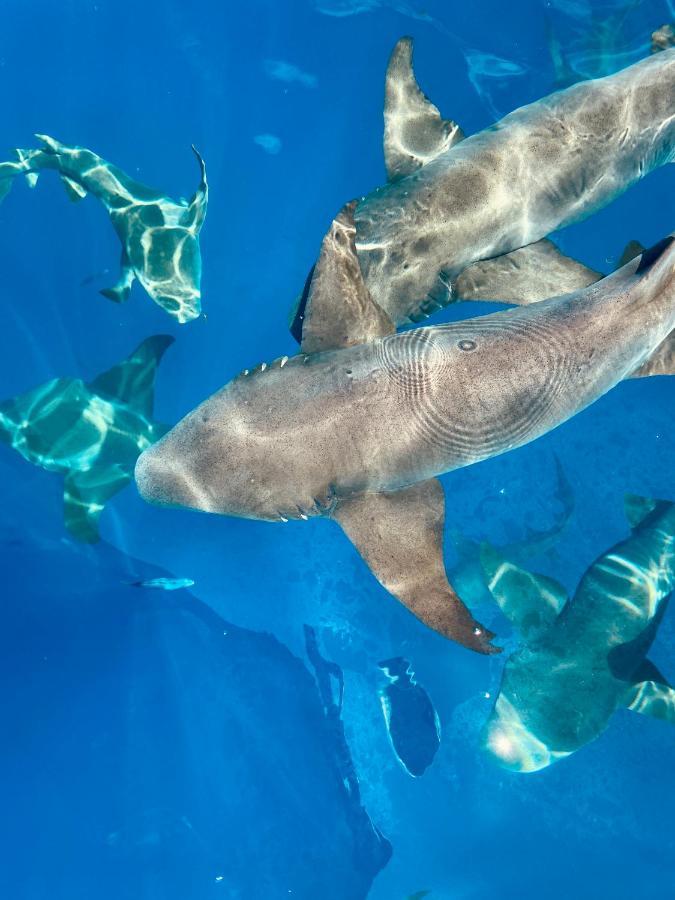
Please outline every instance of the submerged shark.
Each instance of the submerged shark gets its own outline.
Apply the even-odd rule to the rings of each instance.
[[[393,51],[386,77],[384,117],[384,152],[389,183],[360,200],[355,211],[357,256],[371,296],[396,326],[418,321],[455,300],[498,300],[523,304],[584,288],[602,275],[561,253],[545,236],[600,209],[650,171],[675,158],[675,49],[665,50],[609,77],[576,85],[512,112],[487,130],[466,138],[458,124],[444,119],[418,86],[412,67],[412,41],[404,37]],[[293,335],[300,340],[311,273],[290,324]]]
[[[43,145],[40,149],[16,150],[17,160],[0,163],[0,200],[9,192],[14,176],[26,175],[30,186],[34,186],[40,172],[49,168],[57,171],[71,200],[78,201],[90,193],[103,203],[122,245],[121,270],[117,284],[100,292],[119,304],[128,299],[133,282],[136,278],[154,301],[181,324],[198,317],[201,310],[201,259],[199,236],[205,218],[208,200],[208,187],[204,162],[193,146],[201,170],[201,181],[193,199],[176,201],[134,180],[118,168],[87,149],[65,145],[46,135],[37,135]]]
[[[671,591],[675,588],[675,504],[631,498],[629,513],[633,527],[632,536],[601,556],[584,574],[573,598],[568,601],[563,587],[551,579],[518,568],[492,548],[485,548],[483,559],[490,588],[501,609],[522,635],[523,646],[507,660],[495,705],[485,729],[484,740],[487,753],[502,766],[516,772],[534,772],[572,754],[596,738],[607,728],[616,709],[625,708],[675,723],[675,691],[647,657]]]
[[[326,237],[309,287],[300,354],[246,370],[196,409],[137,460],[136,479],[140,492],[149,501],[274,522],[325,516],[338,522],[383,586],[431,628],[479,652],[492,653],[492,634],[476,622],[449,583],[443,559],[444,493],[436,476],[521,446],[564,422],[630,375],[675,370],[675,344],[668,337],[675,325],[675,242],[669,237],[597,284],[572,294],[470,320],[395,334],[394,322],[369,294],[356,256],[353,202],[338,215]]]
[[[0,440],[8,443],[31,463],[64,476],[65,526],[80,541],[93,542],[99,540],[98,521],[107,501],[130,481],[137,457],[166,431],[166,427],[153,421],[154,383],[158,363],[174,339],[169,336],[159,335],[144,340],[129,357],[88,383],[76,378],[55,378],[36,388],[0,404]]]

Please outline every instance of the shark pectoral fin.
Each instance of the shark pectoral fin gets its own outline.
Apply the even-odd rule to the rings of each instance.
[[[105,288],[100,290],[100,294],[116,303],[122,303],[128,300],[133,283],[135,279],[135,273],[125,251],[123,251],[120,265],[121,267],[119,279],[111,288]]]
[[[653,680],[644,680],[636,683],[629,688],[626,697],[626,706],[633,711],[671,722],[675,725],[675,690],[669,685]]]
[[[444,496],[443,489],[438,479],[432,479],[392,492],[358,494],[340,500],[331,516],[336,519],[382,586],[407,607],[417,618],[442,635],[478,652],[489,654],[500,651],[490,643],[494,635],[475,621],[448,581],[443,558]]]
[[[157,367],[165,351],[175,341],[171,335],[157,335],[146,339],[124,360],[98,376],[87,387],[94,393],[110,397],[132,407],[146,416],[151,416],[154,402],[154,385]]]
[[[101,469],[94,469],[84,472],[72,472],[66,475],[64,483],[64,519],[66,528],[79,540],[86,543],[96,543],[100,538],[98,523],[106,502],[116,493],[132,480],[131,472],[123,472],[117,465]]]
[[[386,75],[384,114],[384,152],[388,181],[395,181],[412,173],[463,139],[464,135],[457,123],[442,119],[438,109],[424,94],[417,84],[412,63],[412,39],[404,36],[396,45],[390,58]]]
[[[201,177],[199,185],[189,204],[186,212],[183,216],[183,220],[182,224],[191,229],[197,235],[201,229],[205,219],[208,202],[208,184],[205,164],[203,159],[193,144],[192,149],[199,164]]]
[[[481,563],[488,588],[502,611],[515,628],[519,630],[525,640],[534,638],[551,625],[567,601],[567,593],[559,583],[549,577],[535,574],[519,567],[508,560],[495,548],[488,544],[483,544],[481,548]]]
[[[630,375],[630,378],[634,378],[647,377],[661,375],[671,375],[675,374],[675,332],[671,332],[652,354],[646,362]]]
[[[296,320],[302,320],[302,352],[311,353],[364,343],[395,332],[395,326],[387,315],[372,298],[364,282],[356,252],[354,214],[356,202],[352,201],[343,208],[333,222],[322,243],[319,258],[307,281]]]
[[[60,173],[59,177],[63,184],[67,195],[71,202],[78,202],[88,195],[86,189],[76,181],[71,178]]]
[[[599,280],[603,275],[562,253],[548,238],[491,259],[481,260],[465,268],[453,283],[453,297],[458,300],[500,301],[520,305],[526,305],[552,297],[574,292]]]

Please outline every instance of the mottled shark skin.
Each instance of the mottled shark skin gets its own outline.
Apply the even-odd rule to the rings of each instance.
[[[514,303],[529,303],[583,288],[601,277],[599,273],[563,255],[549,242],[537,244],[551,232],[585,218],[607,204],[650,171],[673,160],[675,149],[675,50],[668,49],[611,76],[579,84],[514,111],[488,129],[465,139],[457,123],[442,119],[439,112],[418,87],[412,68],[412,41],[404,37],[393,51],[386,78],[384,151],[390,182],[359,201],[355,214],[358,258],[371,296],[396,326],[419,321],[452,301],[466,299],[497,299]],[[299,340],[305,307],[301,299],[291,330]],[[483,260],[476,271],[466,269]]]
[[[64,477],[65,525],[80,541],[92,543],[99,539],[98,522],[107,501],[131,481],[136,458],[166,431],[166,426],[153,422],[154,383],[157,367],[165,351],[174,339],[168,336],[158,335],[145,340],[130,356],[89,383],[77,378],[57,378],[0,404],[0,440],[10,445],[28,461]]]
[[[571,755],[601,735],[608,726],[615,711],[624,708],[675,723],[675,691],[647,657],[670,593],[675,587],[675,503],[632,499],[633,535],[597,559],[582,578],[572,599],[568,600],[564,588],[551,579],[517,567],[492,548],[485,547],[483,558],[486,576],[495,599],[522,636],[522,647],[506,661],[499,693],[484,732],[484,749],[497,764],[517,773],[535,772]]]
[[[135,476],[141,494],[150,501],[275,522],[329,515],[338,522],[383,586],[433,629],[480,652],[493,652],[489,634],[472,617],[448,582],[443,557],[444,494],[437,476],[521,446],[568,420],[643,365],[675,327],[675,242],[670,237],[592,287],[576,293],[458,323],[395,333],[394,325],[369,294],[362,277],[354,245],[353,203],[342,210],[325,238],[309,291],[301,354],[245,371],[198,407],[139,459]]]
[[[100,292],[118,304],[128,299],[133,282],[136,278],[156,304],[182,324],[198,317],[201,311],[201,257],[199,235],[205,218],[208,200],[208,187],[204,162],[193,146],[202,173],[200,184],[190,203],[185,200],[175,201],[165,195],[134,180],[118,168],[87,149],[63,144],[46,135],[37,135],[43,145],[40,149],[16,150],[17,160],[0,164],[0,199],[8,192],[13,178],[22,173],[33,187],[41,170],[50,169],[57,171],[71,200],[78,201],[90,193],[104,204],[122,246],[120,280],[113,286]]]

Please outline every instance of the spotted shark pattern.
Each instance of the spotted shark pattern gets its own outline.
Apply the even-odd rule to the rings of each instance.
[[[498,695],[482,738],[487,752],[494,761],[512,771],[524,773],[538,771],[573,754],[604,733],[615,711],[622,708],[675,723],[675,690],[647,657],[671,591],[675,588],[675,504],[630,497],[627,509],[634,528],[630,537],[601,556],[584,574],[572,599],[567,599],[565,589],[552,579],[523,570],[490,546],[483,549],[483,568],[493,596],[522,639],[522,645],[506,662]]]
[[[0,441],[8,444],[29,462],[64,477],[65,524],[70,533],[81,541],[92,543],[99,539],[98,521],[108,500],[130,482],[137,456],[150,446],[166,431],[166,427],[153,420],[154,384],[157,367],[166,349],[173,341],[173,337],[159,335],[147,339],[136,348],[130,356],[89,383],[77,378],[63,377],[55,379],[0,404]]]
[[[30,186],[34,186],[40,173],[47,168],[57,171],[71,200],[78,201],[90,193],[103,203],[122,245],[121,272],[116,284],[101,291],[104,296],[120,304],[128,299],[133,282],[136,278],[154,302],[182,324],[198,317],[201,311],[201,256],[199,237],[208,205],[208,186],[204,161],[193,146],[202,173],[199,187],[190,201],[175,201],[165,195],[134,180],[118,168],[87,149],[63,144],[46,135],[37,135],[42,145],[39,149],[15,150],[16,160],[0,163],[0,198],[6,194],[17,175],[26,175]]]

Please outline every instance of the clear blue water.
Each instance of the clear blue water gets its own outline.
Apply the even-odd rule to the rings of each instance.
[[[400,900],[425,889],[432,900],[512,898],[663,898],[675,896],[674,731],[664,723],[619,711],[602,737],[569,759],[535,775],[520,776],[495,768],[478,750],[478,736],[499,681],[502,659],[475,656],[430,632],[380,589],[338,528],[327,522],[278,526],[149,507],[131,485],[115,497],[101,519],[102,543],[89,547],[74,543],[62,525],[62,479],[27,463],[6,445],[0,447],[1,736],[0,896],[16,900],[197,900],[214,897]],[[286,318],[330,221],[344,201],[384,182],[381,142],[383,76],[389,51],[403,33],[415,35],[417,77],[434,102],[470,134],[555,88],[551,33],[586,75],[603,74],[643,54],[651,31],[675,17],[671,6],[654,0],[631,5],[479,1],[471,4],[291,0],[247,3],[5,2],[0,52],[2,147],[34,146],[33,131],[92,148],[134,176],[175,196],[192,195],[199,177],[189,146],[196,143],[208,165],[212,199],[202,237],[204,318],[178,327],[136,287],[128,304],[119,307],[97,295],[115,276],[120,246],[99,203],[68,204],[56,179],[47,174],[33,192],[18,183],[0,208],[3,268],[3,327],[0,333],[0,394],[7,398],[59,375],[93,378],[153,333],[176,335],[157,376],[156,419],[172,424],[243,367],[295,351]],[[474,541],[515,542],[556,519],[556,454],[572,487],[575,508],[565,530],[529,563],[573,589],[588,563],[628,533],[621,502],[625,491],[675,499],[672,385],[667,378],[627,382],[565,426],[521,450],[445,477],[450,527]],[[561,248],[599,270],[610,270],[632,237],[649,245],[672,230],[673,166],[655,172],[599,214],[557,235]],[[441,720],[441,747],[424,775],[413,779],[395,759],[378,696],[387,681],[377,662],[401,656],[410,661]],[[671,609],[659,631],[651,658],[671,674],[675,627]],[[130,582],[168,575],[193,579],[194,587],[170,593],[130,586]],[[336,669],[307,656],[305,624],[314,629],[321,655],[342,671],[345,700],[338,715]],[[459,306],[439,315],[438,322],[472,314]],[[517,641],[495,615],[510,651]]]

